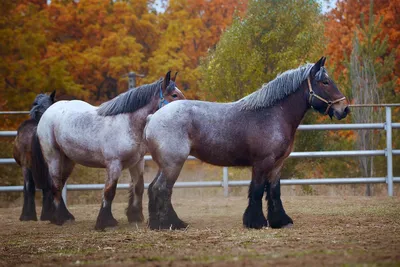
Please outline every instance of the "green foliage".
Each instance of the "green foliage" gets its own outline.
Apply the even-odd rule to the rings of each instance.
[[[202,63],[203,85],[203,91],[207,98],[212,100],[227,101],[237,100],[259,88],[262,84],[275,78],[277,74],[290,69],[295,68],[309,60],[319,57],[323,42],[323,28],[322,19],[317,1],[278,1],[268,1],[250,1],[248,10],[244,19],[236,18],[231,26],[223,35],[215,50],[211,51],[207,57]]]

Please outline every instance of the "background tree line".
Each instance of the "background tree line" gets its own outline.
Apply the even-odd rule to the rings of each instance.
[[[326,13],[322,13],[320,1],[312,0],[257,1],[253,0],[176,0],[162,1],[164,8],[161,13],[154,8],[154,0],[135,0],[113,1],[107,0],[53,1],[48,5],[46,0],[4,0],[0,4],[0,110],[28,110],[36,94],[57,90],[59,99],[81,99],[96,105],[114,97],[128,88],[126,74],[132,70],[147,75],[137,81],[139,85],[159,78],[168,70],[180,71],[178,84],[188,98],[216,101],[234,101],[256,90],[282,72],[308,62],[313,62],[323,55],[328,57],[327,63],[331,74],[341,90],[354,103],[364,103],[369,100],[384,103],[399,103],[400,85],[400,47],[399,0],[339,0],[333,9]],[[354,177],[362,175],[362,165],[369,165],[367,174],[379,176],[385,167],[384,158],[377,158],[374,164],[359,163],[357,159],[305,160],[290,160],[283,172],[282,177]],[[360,141],[361,133],[340,131],[336,132],[300,132],[294,150],[303,151],[353,149]],[[330,123],[329,119],[310,112],[303,123]],[[15,129],[20,121],[5,116],[0,128]],[[384,138],[377,132],[373,132],[375,147],[383,146]],[[362,99],[366,87],[371,88],[374,98]],[[364,121],[379,120],[379,116],[364,115]],[[362,120],[357,112],[347,120]],[[394,146],[400,147],[395,130]],[[367,114],[377,114],[377,109],[370,109]],[[394,116],[398,117],[399,109],[394,109]]]

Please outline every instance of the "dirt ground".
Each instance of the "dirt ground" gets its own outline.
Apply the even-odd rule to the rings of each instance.
[[[241,220],[242,214],[246,205],[246,197],[183,198],[173,199],[177,214],[191,225],[184,231],[151,231],[143,225],[129,225],[124,214],[126,204],[116,202],[113,207],[114,216],[120,221],[119,226],[99,233],[93,229],[98,210],[98,205],[73,205],[69,207],[77,220],[60,227],[44,222],[22,222],[18,220],[21,208],[8,208],[0,209],[0,264],[5,266],[16,265],[32,266],[73,265],[103,265],[184,266],[251,266],[274,265],[296,266],[365,265],[400,265],[400,198],[328,197],[311,196],[307,197],[288,197],[283,199],[288,214],[294,219],[295,225],[289,229],[275,229],[249,230],[242,227]]]

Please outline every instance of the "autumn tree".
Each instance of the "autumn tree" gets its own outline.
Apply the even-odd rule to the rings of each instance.
[[[162,34],[160,37],[159,43],[148,62],[148,79],[150,80],[160,76],[168,70],[176,70],[180,72],[179,83],[184,90],[191,89],[185,93],[188,98],[197,98],[198,81],[201,77],[198,67],[201,57],[206,56],[208,49],[215,46],[225,28],[231,24],[235,12],[239,15],[245,10],[247,1],[221,0],[210,1],[204,0],[170,0],[164,13],[160,14],[160,26]]]
[[[279,73],[289,69],[298,67],[299,65],[318,57],[322,47],[323,39],[322,17],[317,1],[307,1],[282,1],[278,4],[274,1],[250,1],[247,13],[243,19],[237,17],[233,24],[223,35],[215,50],[210,51],[202,66],[205,97],[212,100],[227,101],[236,100],[258,89],[262,84],[271,80]]]
[[[0,64],[0,96],[2,109],[10,109],[25,110],[29,108],[37,93],[51,91],[55,89],[65,88],[66,91],[72,94],[79,94],[80,86],[75,83],[66,69],[65,61],[54,61],[53,57],[45,57],[48,41],[45,29],[49,27],[49,21],[46,14],[45,6],[42,1],[2,1],[0,21],[0,53],[1,57]]]
[[[103,100],[114,97],[122,91],[127,90],[127,78],[123,75],[131,71],[142,71],[144,67],[143,62],[150,54],[158,39],[158,34],[155,14],[149,11],[148,7],[149,1],[144,0],[133,1],[84,0],[77,3],[73,1],[64,2],[60,1],[53,1],[49,8],[49,16],[51,23],[51,43],[48,48],[48,54],[68,61],[68,70],[73,76],[75,81],[82,86],[87,99]]]
[[[366,24],[364,14],[361,14],[361,23],[354,35],[353,42],[353,47],[349,62],[347,66],[349,74],[349,82],[353,95],[353,100],[355,104],[379,104],[385,92],[394,92],[396,78],[393,79],[394,58],[394,53],[387,54],[387,37],[382,40],[376,37],[380,32],[382,17],[378,18],[373,13],[374,6],[372,0],[370,2],[370,10],[368,16],[368,24]],[[362,108],[353,108],[352,117],[355,123],[364,123],[379,122],[383,121],[382,110],[378,108],[368,107]],[[379,132],[368,130],[358,130],[356,137],[356,148],[360,150],[372,150],[376,148],[380,140]],[[376,170],[373,157],[360,157],[359,159],[361,174],[365,177],[374,177]],[[367,197],[372,194],[372,186],[367,183],[366,192]],[[361,41],[358,36],[361,36]]]
[[[368,14],[370,7],[370,0],[339,0],[334,8],[326,15],[327,19],[325,25],[325,36],[328,41],[326,48],[326,53],[335,64],[335,73],[337,77],[341,74],[348,76],[348,69],[345,64],[346,58],[348,59],[353,47],[352,42],[354,34],[361,22],[362,18],[359,14]],[[400,50],[398,47],[398,41],[400,38],[400,24],[398,20],[398,15],[400,11],[400,0],[383,0],[381,1],[373,1],[374,6],[373,13],[379,21],[381,18],[380,30],[374,38],[382,40],[387,39],[386,54],[390,54],[392,50],[395,55],[394,76],[400,77]],[[397,78],[394,93],[398,94],[400,90],[400,81]],[[370,19],[368,16],[364,18],[367,25]],[[362,41],[362,35],[357,37]],[[392,102],[393,98],[394,94],[392,94]]]

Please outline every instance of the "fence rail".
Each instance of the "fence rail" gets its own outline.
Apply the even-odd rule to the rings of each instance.
[[[374,130],[386,130],[386,148],[382,150],[362,150],[340,151],[320,151],[292,152],[289,157],[295,158],[312,157],[349,157],[372,156],[385,156],[387,160],[387,177],[333,178],[309,179],[281,179],[281,185],[306,185],[329,184],[359,184],[382,183],[387,183],[388,187],[388,195],[393,197],[393,182],[400,183],[400,177],[393,177],[393,155],[400,155],[400,149],[392,149],[392,128],[396,129],[400,128],[400,123],[392,123],[392,118],[391,111],[392,107],[399,107],[399,104],[392,104],[388,105],[359,105],[363,107],[378,106],[385,107],[386,113],[386,120],[384,123],[332,124],[300,125],[298,129],[303,131],[318,130],[360,130],[365,129]],[[222,181],[176,182],[175,187],[178,188],[211,187],[223,187],[225,196],[228,196],[229,187],[244,186],[248,186],[251,180],[229,181],[228,167],[222,167]],[[69,184],[64,187],[63,194],[64,199],[66,202],[67,190],[102,190],[105,184]],[[19,192],[23,191],[23,186],[0,186],[0,192]],[[15,131],[0,131],[0,137],[14,137],[18,133]],[[1,158],[0,164],[16,164],[14,158]],[[118,184],[116,189],[128,189],[130,184]],[[25,114],[30,112],[17,112],[0,112],[0,115],[5,114]],[[195,157],[189,156],[187,160],[197,160]],[[151,156],[145,156],[146,161],[152,160]],[[145,183],[145,189],[149,185]]]

